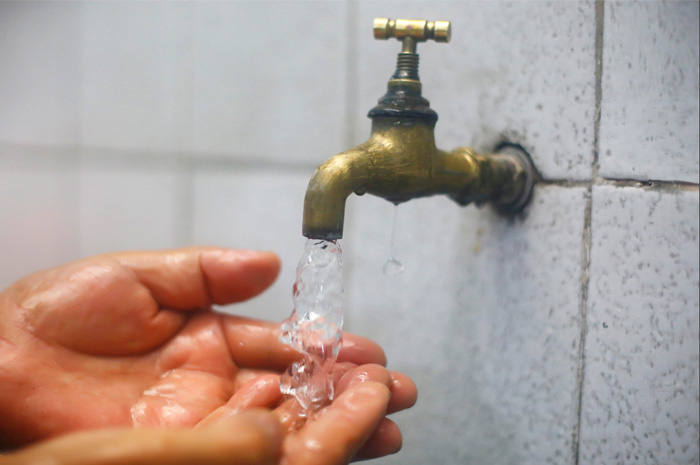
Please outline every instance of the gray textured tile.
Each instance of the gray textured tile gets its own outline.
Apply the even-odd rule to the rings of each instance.
[[[345,111],[346,59],[346,2],[300,1],[242,1],[197,3],[195,108],[194,125],[194,146],[197,153],[212,153],[240,159],[319,163],[343,149],[346,120]]]
[[[605,35],[603,55],[603,80],[600,137],[600,174],[605,177],[698,182],[699,71],[699,9],[697,1],[649,2],[614,2],[605,2]]]
[[[174,152],[192,149],[193,55],[194,5],[186,2],[137,2],[87,2],[83,4],[84,19],[83,127],[83,143],[89,146],[157,152]]]
[[[394,39],[387,42],[374,40],[372,34],[372,19],[379,16],[452,21],[453,32],[450,44],[427,43],[418,45],[421,62],[420,73],[424,95],[440,116],[435,130],[438,147],[448,150],[465,145],[481,150],[489,150],[504,137],[521,143],[530,150],[540,171],[548,178],[585,179],[590,177],[593,147],[593,128],[595,101],[594,2],[384,2],[366,1],[359,3],[358,33],[359,103],[358,139],[369,134],[369,121],[361,119],[386,89],[386,82],[393,72],[400,46]]]
[[[508,221],[487,210],[463,209],[444,198],[416,200],[399,207],[398,257],[407,269],[397,278],[383,276],[380,268],[389,255],[392,205],[372,197],[353,199],[345,242],[349,275],[348,328],[380,341],[387,351],[391,368],[407,372],[417,381],[419,389],[419,404],[397,418],[406,435],[402,453],[381,463],[421,464],[428,463],[573,464],[572,437],[576,420],[576,377],[579,337],[579,307],[581,243],[586,191],[581,188],[539,187],[526,218]]]
[[[73,146],[78,142],[80,126],[81,66],[81,7],[78,3],[66,2],[0,2],[0,141],[38,145],[66,145]]]
[[[201,245],[211,245],[245,249],[272,250],[281,257],[283,264],[281,275],[269,291],[251,301],[229,307],[228,311],[276,321],[286,318],[292,310],[291,290],[294,283],[296,265],[303,252],[304,239],[301,233],[301,224],[303,200],[310,173],[236,169],[211,167],[198,169],[195,174],[194,193],[194,243]]]
[[[654,464],[663,463],[696,464],[699,458],[698,351],[698,279],[698,192],[651,192],[640,189],[603,186],[594,188],[590,290],[581,440],[581,464],[615,463]]]

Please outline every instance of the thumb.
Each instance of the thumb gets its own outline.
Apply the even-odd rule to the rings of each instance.
[[[278,463],[283,435],[281,425],[271,412],[260,410],[249,410],[201,429],[114,429],[75,433],[50,440],[0,458],[0,465],[24,465],[40,463],[50,463],[56,465],[187,465],[195,463],[199,465],[272,465]]]
[[[243,301],[260,294],[274,282],[280,270],[280,260],[274,253],[254,251],[214,248],[195,247],[176,250],[152,252],[129,252],[110,255],[134,274],[139,281],[147,288],[159,306],[177,310],[188,310],[206,307],[212,304],[225,304]]]

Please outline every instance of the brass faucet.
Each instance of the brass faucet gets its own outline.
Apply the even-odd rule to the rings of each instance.
[[[359,195],[370,193],[397,204],[415,198],[441,194],[447,195],[461,205],[489,202],[498,210],[507,214],[515,214],[524,208],[530,198],[536,173],[529,156],[519,145],[507,143],[501,144],[495,149],[496,154],[478,154],[464,147],[448,152],[437,149],[434,138],[434,131],[437,115],[429,106],[429,102],[421,96],[421,85],[418,75],[417,43],[429,40],[449,42],[451,34],[450,22],[377,18],[374,22],[374,37],[379,40],[394,37],[402,42],[402,50],[399,54],[395,73],[388,82],[388,91],[368,114],[372,121],[371,137],[361,145],[334,156],[317,168],[309,183],[305,196],[302,232],[308,238],[332,240],[342,238],[346,198],[352,193]]]

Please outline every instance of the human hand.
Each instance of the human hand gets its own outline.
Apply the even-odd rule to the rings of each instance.
[[[27,277],[0,295],[0,384],[5,392],[0,401],[0,427],[9,445],[15,446],[77,430],[127,425],[184,427],[211,422],[224,411],[259,406],[274,407],[277,374],[299,356],[277,341],[277,325],[207,312],[210,305],[242,301],[261,292],[274,280],[280,265],[273,254],[215,249],[188,249],[174,252],[120,254],[97,257]],[[415,387],[405,376],[369,366],[370,375],[355,372],[352,364],[385,363],[382,349],[364,338],[346,335],[339,366],[339,399],[325,413],[298,432],[285,437],[283,450],[291,451],[325,416],[348,411],[343,395],[353,396],[358,387],[342,387],[344,380],[377,378],[392,395],[379,402],[392,411],[410,406],[415,399]],[[357,448],[358,437],[370,437],[359,456],[372,456],[391,452],[401,443],[398,429],[376,412],[362,432],[348,430],[355,440],[338,439]],[[375,398],[383,398],[382,387],[376,386]],[[373,434],[373,421],[379,426]],[[253,385],[253,394],[245,394]]]

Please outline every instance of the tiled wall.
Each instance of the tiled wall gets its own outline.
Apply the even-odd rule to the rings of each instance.
[[[391,366],[412,375],[420,389],[418,406],[395,416],[406,436],[400,455],[375,461],[384,464],[697,464],[699,459],[698,304],[698,2],[611,2],[312,1],[248,2],[0,2],[0,287],[29,272],[109,250],[163,248],[202,244],[277,250],[285,264],[280,280],[266,295],[228,310],[278,320],[289,314],[295,263],[302,251],[301,210],[306,183],[317,164],[369,135],[369,121],[363,116],[383,93],[399,45],[372,40],[371,19],[380,16],[452,20],[454,30],[451,44],[419,44],[424,93],[440,116],[435,135],[442,149],[466,144],[485,151],[506,137],[529,148],[546,182],[537,187],[530,209],[518,219],[504,220],[486,209],[462,208],[442,197],[412,201],[398,208],[398,257],[406,267],[399,277],[385,277],[380,271],[390,252],[393,206],[374,197],[350,198],[344,238],[348,329],[377,339],[386,348]]]

